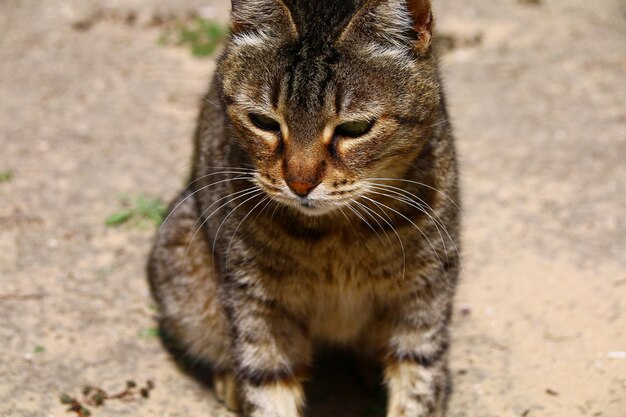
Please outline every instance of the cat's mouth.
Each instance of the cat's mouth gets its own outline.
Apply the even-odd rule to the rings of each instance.
[[[339,201],[320,198],[312,198],[308,196],[301,197],[293,196],[287,196],[283,194],[269,193],[267,194],[275,201],[293,208],[308,216],[321,216],[332,212],[349,203],[350,199],[346,198]]]
[[[281,203],[296,209],[304,214],[311,216],[321,216],[329,213],[335,210],[343,204],[307,197],[288,197],[281,195],[271,195],[272,198]]]
[[[307,197],[302,198],[294,198],[295,203],[298,209],[305,214],[313,216],[318,216],[326,214],[336,209],[337,209],[337,204],[330,204],[326,202],[311,199]]]
[[[319,194],[315,191],[307,195],[301,196],[289,190],[287,186],[268,184],[262,178],[257,177],[257,183],[260,187],[272,200],[295,209],[304,214],[310,216],[321,216],[340,209],[345,206],[350,204],[358,195],[358,190],[342,191],[346,194],[340,197],[327,195],[327,192],[323,191]]]

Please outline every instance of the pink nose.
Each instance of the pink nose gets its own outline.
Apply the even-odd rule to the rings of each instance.
[[[295,181],[287,182],[287,184],[292,191],[299,196],[304,197],[308,195],[319,183],[301,182]]]

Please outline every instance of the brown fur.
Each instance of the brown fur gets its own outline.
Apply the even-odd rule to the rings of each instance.
[[[152,290],[161,307],[162,328],[190,355],[210,363],[216,371],[218,395],[232,407],[238,397],[246,416],[299,417],[304,401],[301,384],[307,374],[315,347],[329,344],[347,347],[382,364],[390,399],[388,417],[443,416],[449,383],[447,374],[448,327],[459,264],[457,171],[452,137],[430,40],[432,25],[429,1],[380,0],[348,2],[340,5],[329,1],[238,0],[233,6],[233,30],[198,122],[192,183],[175,202],[156,240],[148,269]],[[354,120],[374,120],[370,130],[356,138],[337,137],[336,125]],[[250,113],[276,119],[280,130],[259,128]],[[254,7],[265,7],[269,14],[255,18]],[[271,15],[278,17],[272,23],[262,20]]]

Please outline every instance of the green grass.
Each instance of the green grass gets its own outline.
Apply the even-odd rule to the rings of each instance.
[[[40,354],[45,352],[46,350],[44,346],[38,345],[34,347],[34,353]]]
[[[105,225],[109,227],[116,227],[126,223],[130,223],[140,228],[145,228],[151,223],[159,227],[164,219],[168,207],[159,199],[140,195],[133,197],[122,195],[120,198],[121,208],[106,218]]]
[[[4,171],[0,171],[0,183],[7,182],[9,182],[13,177],[13,172],[10,170],[6,170]]]
[[[160,336],[160,332],[158,328],[156,327],[149,327],[151,328],[146,328],[140,331],[139,336],[146,339],[151,338],[157,338]]]
[[[214,21],[205,19],[200,17],[196,17],[189,21],[180,21],[175,24],[174,27],[167,30],[159,37],[159,44],[164,45],[173,45],[189,47],[193,55],[200,58],[212,56],[217,50],[219,46],[228,34],[228,28]]]

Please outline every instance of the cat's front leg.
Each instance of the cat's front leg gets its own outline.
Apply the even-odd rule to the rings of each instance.
[[[403,307],[403,313],[396,322],[388,346],[388,354],[385,365],[384,375],[389,397],[387,417],[444,417],[450,383],[447,366],[447,355],[449,342],[448,329],[450,302],[443,296],[428,305],[421,301],[408,300]]]
[[[273,300],[257,294],[248,293],[246,288],[238,287],[229,291],[228,298],[228,314],[233,329],[236,369],[242,406],[245,415],[251,417],[299,417],[304,404],[304,396],[302,380],[311,360],[311,345],[307,337],[306,328]]]

